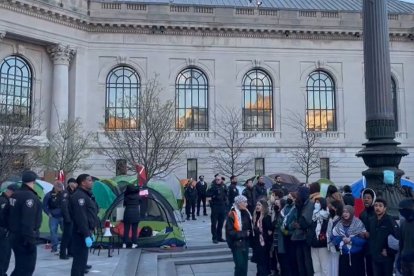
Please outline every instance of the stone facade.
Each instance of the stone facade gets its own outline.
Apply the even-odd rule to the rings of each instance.
[[[68,118],[81,118],[86,128],[100,134],[104,122],[106,77],[111,70],[119,65],[127,65],[136,70],[143,83],[157,74],[165,90],[165,99],[175,99],[175,79],[181,70],[193,66],[203,71],[209,80],[209,131],[189,131],[186,135],[189,142],[183,158],[183,166],[175,173],[181,178],[186,177],[186,158],[198,159],[198,173],[212,178],[211,160],[218,149],[208,147],[207,139],[214,139],[214,118],[217,104],[241,108],[242,102],[241,85],[244,74],[254,68],[260,68],[267,72],[273,81],[273,107],[274,131],[241,132],[241,135],[254,135],[246,147],[245,154],[265,159],[265,174],[277,172],[293,172],[289,151],[298,145],[301,136],[284,121],[291,110],[305,115],[306,83],[309,73],[321,68],[333,77],[336,87],[337,131],[320,133],[325,157],[335,161],[330,170],[331,179],[340,185],[349,184],[361,176],[361,172],[365,167],[361,159],[354,157],[365,141],[365,115],[362,40],[362,21],[360,13],[349,12],[257,9],[252,8],[207,7],[88,1],[11,1],[0,1],[0,60],[10,55],[19,55],[25,58],[31,66],[34,78],[33,86],[34,112],[41,114],[42,125],[48,130],[42,133],[44,137],[56,128],[57,120]],[[410,153],[414,154],[414,95],[412,91],[414,80],[411,75],[414,71],[413,14],[389,14],[392,74],[397,86],[398,120],[399,130],[396,134],[398,140]],[[92,174],[98,177],[114,176],[114,169],[108,170],[108,160],[97,151],[90,159]],[[409,177],[414,175],[414,158],[410,155],[402,160],[401,167]],[[255,173],[253,163],[247,176]],[[311,180],[320,178],[318,173]]]

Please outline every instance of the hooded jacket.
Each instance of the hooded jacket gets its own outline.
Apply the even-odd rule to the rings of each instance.
[[[366,193],[370,193],[372,196],[373,200],[371,206],[368,206],[370,207],[364,209],[364,210],[360,215],[360,219],[363,223],[366,228],[369,227],[369,222],[370,218],[377,216],[375,214],[374,208],[373,206],[376,199],[376,195],[375,191],[369,188],[367,188],[362,191],[362,199]]]

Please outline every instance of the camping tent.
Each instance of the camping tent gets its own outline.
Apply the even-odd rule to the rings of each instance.
[[[139,231],[145,226],[149,226],[153,231],[153,237],[142,237],[138,238],[138,245],[141,247],[157,247],[165,245],[174,246],[185,246],[185,241],[182,229],[179,225],[176,217],[174,213],[174,207],[169,203],[171,202],[176,204],[176,200],[168,200],[159,192],[151,187],[147,187],[148,195],[142,197],[143,201],[141,205],[141,220],[139,224]],[[109,219],[114,226],[115,224],[114,232],[122,236],[123,236],[123,199],[124,195],[121,193],[107,211],[104,217],[104,220]],[[152,184],[158,188],[160,187],[156,184]]]
[[[111,179],[100,179],[100,181],[108,186],[115,195],[116,196],[117,196],[121,193],[121,189],[119,188],[117,183]]]
[[[49,224],[49,219],[46,213],[42,212],[42,223],[39,231],[40,233],[40,238],[43,238],[48,239],[50,235]],[[40,198],[41,202],[43,199],[46,193],[43,187],[50,187],[49,186],[49,185],[53,186],[54,185],[50,184],[48,185],[44,184],[49,182],[42,181],[43,186],[39,184],[39,180],[36,180],[35,184],[34,189]],[[5,190],[8,186],[12,184],[16,184],[21,185],[21,182],[16,182],[18,183],[12,182],[6,182],[1,185],[1,189],[0,190],[1,192]]]
[[[94,183],[92,191],[95,197],[97,203],[100,209],[105,209],[105,210],[109,208],[115,199],[116,197],[112,190],[105,183],[96,180]]]

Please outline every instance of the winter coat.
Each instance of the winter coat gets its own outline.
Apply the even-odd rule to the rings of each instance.
[[[372,217],[369,221],[369,226],[367,230],[370,234],[369,239],[369,252],[373,260],[379,262],[384,261],[390,258],[395,258],[396,251],[389,248],[388,243],[388,236],[391,235],[398,238],[399,236],[399,229],[398,225],[393,218],[386,213],[379,221],[376,217]],[[386,249],[387,253],[387,258],[381,254],[383,249]]]
[[[241,231],[237,231],[235,228],[234,208],[232,208],[228,215],[225,228],[226,234],[226,240],[229,248],[231,249],[240,248],[244,248],[249,247],[253,233],[252,223],[250,215],[246,210],[240,210],[241,216]],[[250,236],[248,232],[248,231],[250,231]]]
[[[197,194],[198,192],[198,197],[201,198],[206,196],[207,188],[207,184],[204,180],[203,182],[199,181],[196,184]]]
[[[51,191],[46,194],[43,200],[43,209],[46,214],[55,218],[62,218],[63,216],[61,207],[62,205],[63,195],[63,191],[61,192],[56,192],[54,188]]]
[[[400,233],[401,237],[399,246],[400,248],[400,256],[402,261],[405,262],[414,262],[414,234],[413,236],[414,230],[414,222],[405,220],[401,222]]]
[[[284,242],[284,235],[282,230],[283,220],[284,220],[282,216],[279,214],[277,215],[276,215],[272,223],[273,229],[273,244],[272,244],[274,248],[277,248],[277,252],[278,254],[282,254],[286,253]]]
[[[197,200],[198,195],[198,191],[197,191],[196,187],[192,187],[190,184],[185,190],[185,196],[186,202],[191,203],[195,203]]]
[[[270,249],[273,242],[273,235],[268,232],[273,230],[273,226],[272,224],[270,215],[266,215],[262,220],[262,234],[264,242],[263,247],[260,243],[260,231],[258,227],[257,222],[259,215],[254,223],[254,235],[252,244],[253,252],[252,256],[251,261],[255,263],[262,263],[264,264],[269,261],[270,255]]]
[[[139,194],[139,188],[135,186],[135,189],[126,190],[124,194],[124,203],[125,209],[123,219],[124,223],[139,223],[140,219],[140,204],[141,202]]]
[[[314,248],[320,248],[327,247],[327,232],[329,220],[329,219],[330,218],[323,220],[321,228],[320,233],[317,237],[316,234],[317,221],[313,221],[311,226],[308,230],[307,236],[307,240],[309,245]]]
[[[312,217],[314,208],[314,204],[311,200],[307,200],[303,206],[299,209],[297,208],[298,212],[297,213],[297,218],[293,223],[297,222],[299,224],[299,228],[294,228],[292,224],[291,229],[293,229],[292,240],[297,241],[306,240],[307,230],[311,227],[312,223]]]
[[[224,208],[227,206],[228,202],[227,189],[225,185],[223,184],[216,184],[214,181],[207,191],[207,197],[211,197],[210,206],[213,208]]]
[[[229,184],[231,185],[228,187],[228,196],[229,206],[232,206],[234,202],[234,198],[239,195],[239,190],[237,188],[237,183],[233,184]]]
[[[267,201],[267,191],[264,183],[260,184],[261,183],[257,183],[254,187],[255,202],[254,205],[262,198],[264,197]]]
[[[251,213],[253,213],[255,206],[255,202],[254,187],[250,188],[246,187],[241,194],[247,198],[248,208]]]

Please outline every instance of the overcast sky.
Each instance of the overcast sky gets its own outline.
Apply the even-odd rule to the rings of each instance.
[[[414,3],[414,0],[401,0],[407,2]]]

